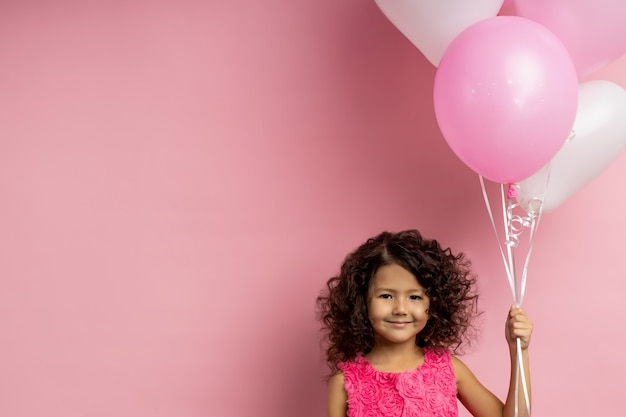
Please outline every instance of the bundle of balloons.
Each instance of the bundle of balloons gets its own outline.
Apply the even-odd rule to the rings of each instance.
[[[478,173],[491,222],[498,238],[498,233],[484,184],[485,178],[501,185],[505,240],[498,239],[514,302],[521,306],[535,230],[543,213],[554,209],[594,178],[613,162],[626,145],[626,92],[621,86],[606,80],[582,81],[587,76],[626,54],[626,35],[622,27],[626,17],[626,0],[413,0],[374,0],[382,12],[423,54],[437,68],[434,83],[434,110],[441,132],[452,150],[469,168]],[[516,270],[515,253],[523,230],[530,229],[530,236],[520,281]],[[515,385],[516,392],[523,388],[527,416],[529,399],[519,345],[517,373],[521,373],[522,387]],[[511,13],[502,13],[504,7],[511,9]],[[515,415],[520,411],[516,400]],[[522,211],[522,215],[513,214],[515,210]]]
[[[543,212],[555,209],[612,163],[626,146],[626,91],[620,86],[608,80],[581,81],[587,76],[626,54],[626,34],[622,26],[626,20],[626,0],[407,0],[374,0],[387,17],[421,52],[437,68],[433,92],[435,115],[443,136],[453,151],[466,165],[480,176],[497,183],[516,185],[518,203],[528,208],[529,202],[541,195]],[[503,7],[512,10],[509,14],[502,14]]]

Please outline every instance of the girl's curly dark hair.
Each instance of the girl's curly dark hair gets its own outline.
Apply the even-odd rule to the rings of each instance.
[[[411,272],[425,289],[430,301],[429,312],[430,317],[425,327],[416,337],[416,345],[433,349],[450,349],[457,354],[462,343],[471,341],[474,335],[473,319],[478,315],[475,287],[476,279],[470,269],[471,263],[463,253],[453,254],[450,248],[443,249],[436,240],[424,239],[418,230],[407,230],[397,233],[384,232],[368,240],[345,258],[338,275],[329,279],[324,290],[317,298],[318,316],[322,324],[323,339],[326,349],[326,360],[332,373],[336,372],[338,363],[352,360],[359,354],[367,354],[374,346],[374,334],[367,313],[367,293],[372,279],[379,268],[385,265],[396,264]]]

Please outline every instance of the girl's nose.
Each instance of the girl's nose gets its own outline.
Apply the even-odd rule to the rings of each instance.
[[[402,315],[406,314],[406,306],[404,301],[400,299],[398,299],[394,304],[393,314],[398,315]]]

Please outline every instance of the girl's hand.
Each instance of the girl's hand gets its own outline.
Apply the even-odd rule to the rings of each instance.
[[[515,350],[516,346],[516,339],[519,338],[521,343],[522,350],[528,349],[534,324],[528,318],[521,308],[513,305],[510,310],[507,318],[505,332],[506,338],[510,348]]]

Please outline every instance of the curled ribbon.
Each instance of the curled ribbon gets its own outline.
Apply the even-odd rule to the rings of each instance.
[[[543,209],[543,197],[533,199],[525,212],[519,204],[515,203],[515,199],[518,195],[519,185],[509,183],[505,194],[504,184],[500,187],[502,202],[502,212],[504,223],[504,230],[505,240],[501,241],[497,230],[483,177],[479,175],[485,204],[497,239],[515,304],[521,307],[525,291],[528,266],[533,248],[535,233],[539,223]],[[518,378],[515,379],[515,393],[520,392],[520,387],[524,395],[526,413],[529,413],[530,403],[526,376],[524,372],[520,340],[517,338],[516,373],[521,381],[521,388],[518,384]],[[518,248],[521,236],[525,229],[529,230],[528,248],[522,270],[521,280],[518,284],[515,260],[515,252]],[[519,416],[518,395],[515,399],[515,417]],[[522,213],[518,214],[520,209]]]

